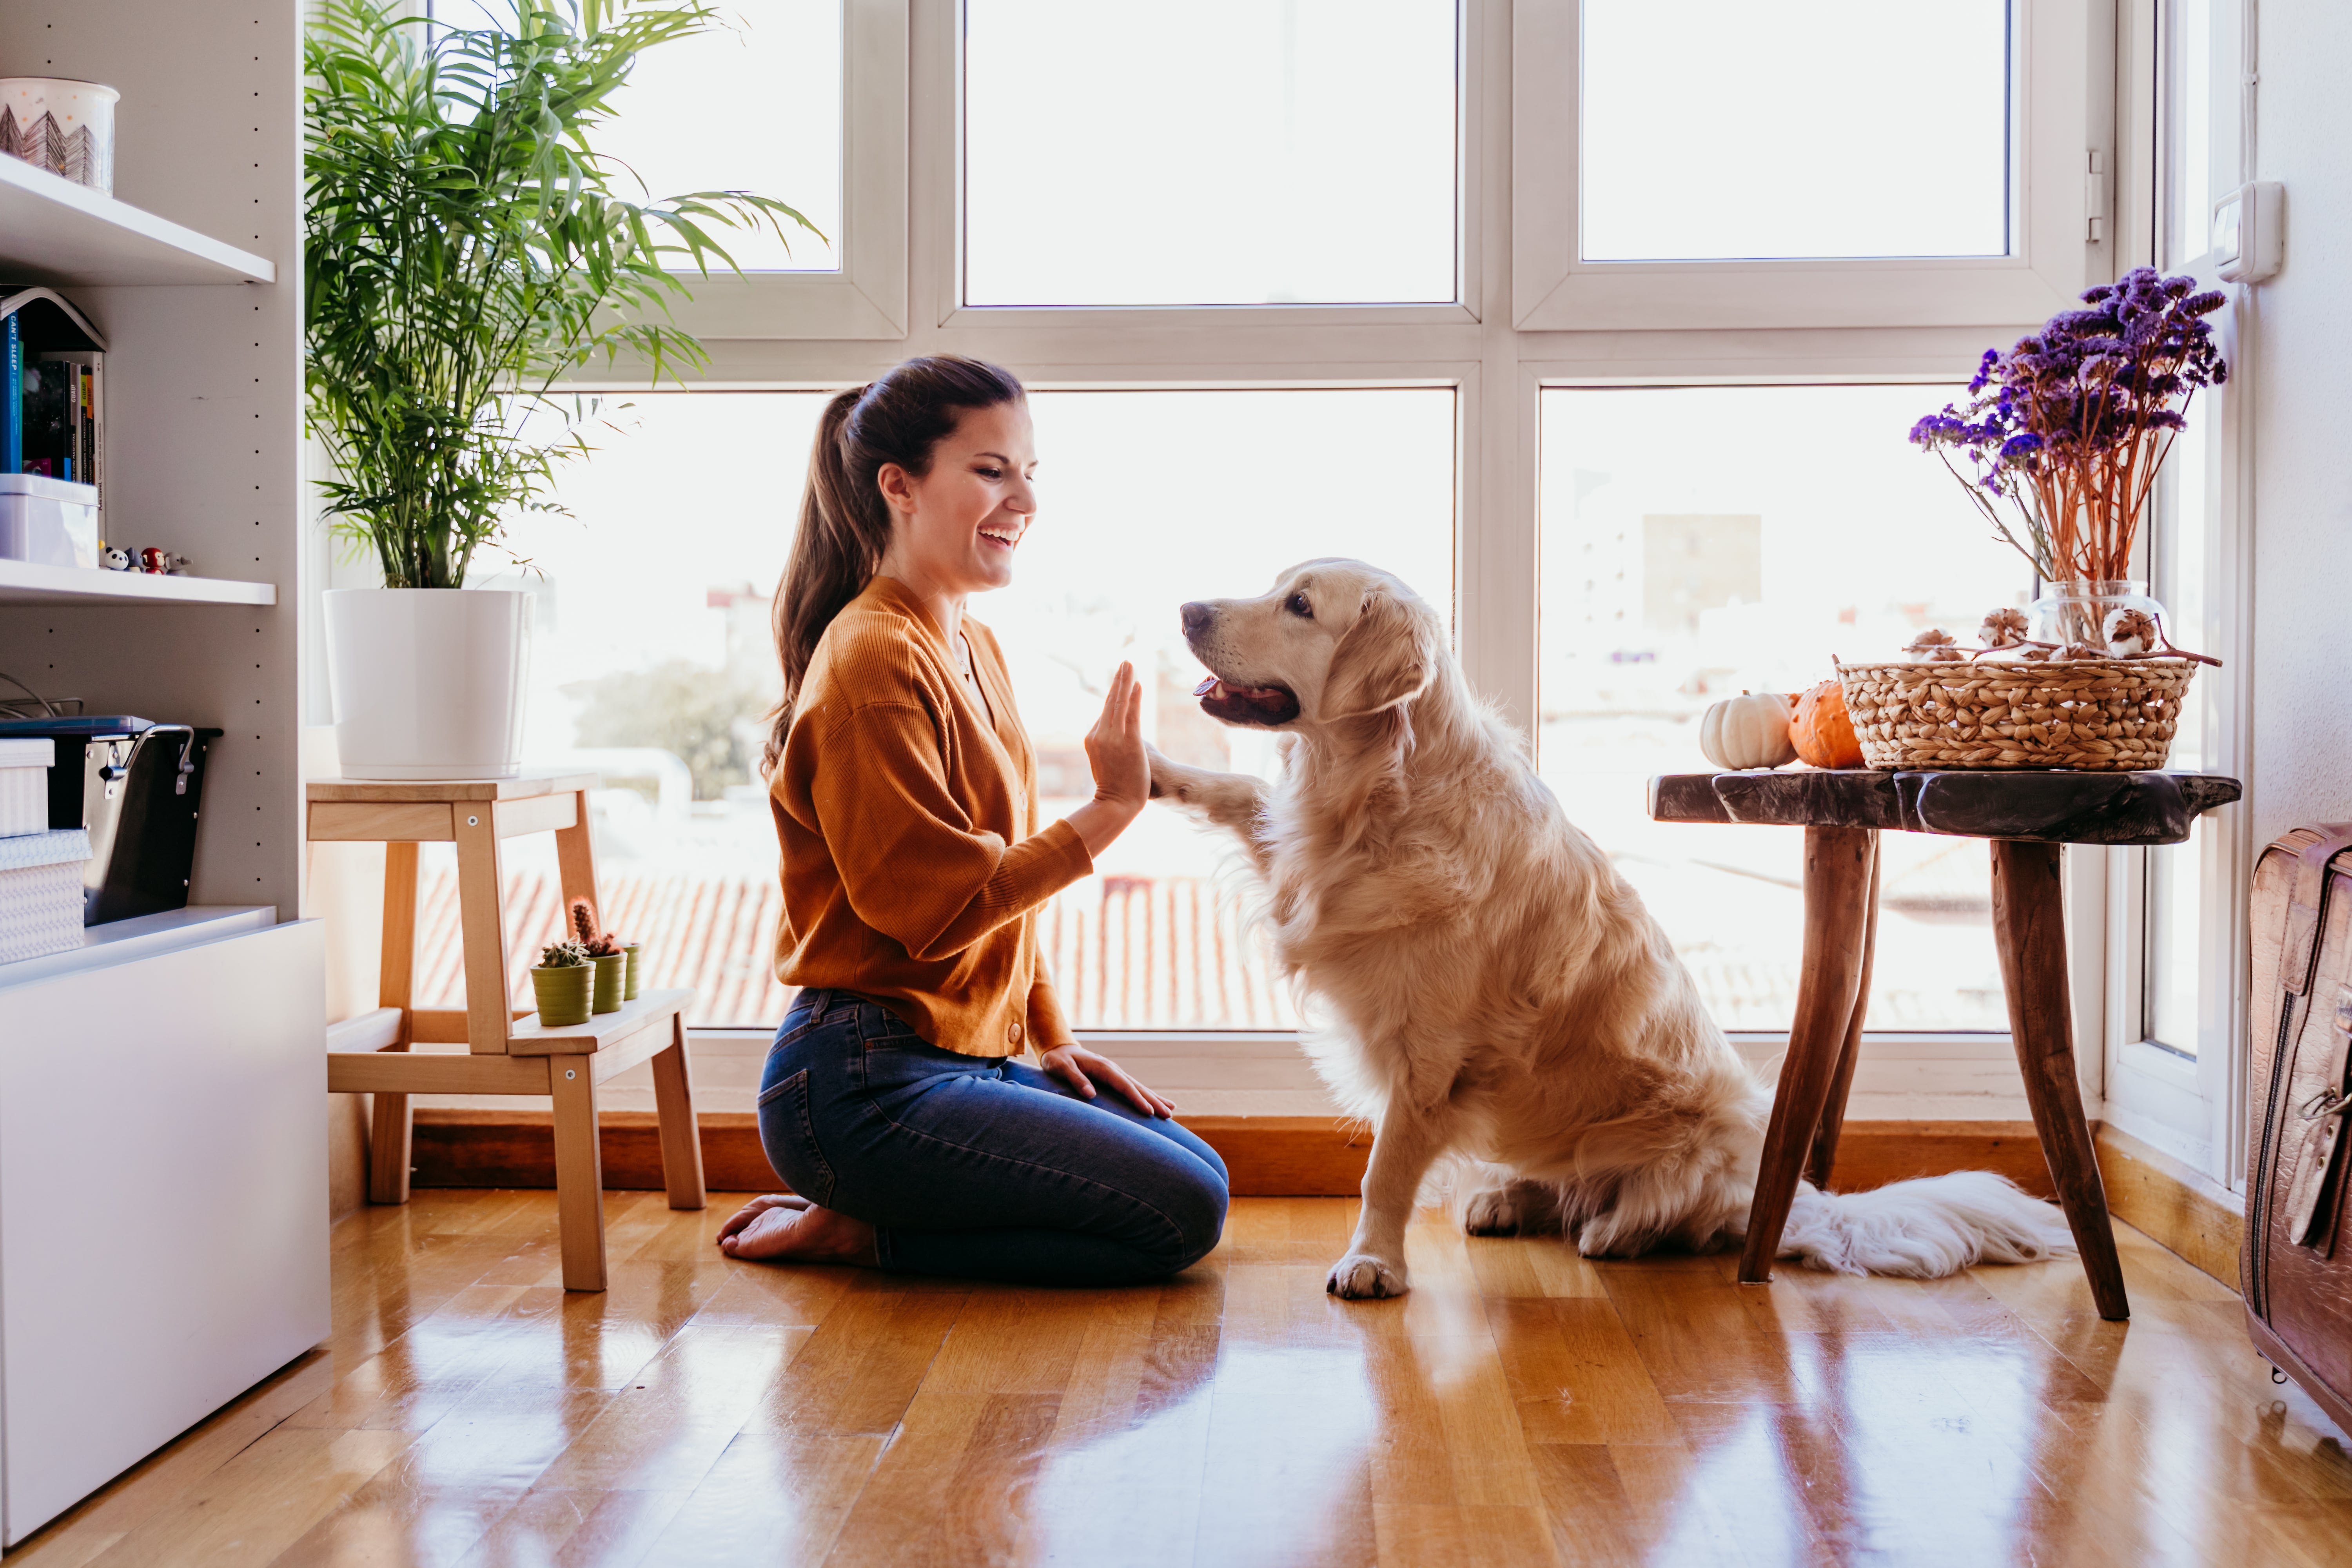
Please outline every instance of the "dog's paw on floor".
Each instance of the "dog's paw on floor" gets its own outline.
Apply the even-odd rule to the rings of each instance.
[[[1349,1254],[1334,1266],[1327,1280],[1327,1293],[1349,1300],[1369,1300],[1401,1296],[1410,1289],[1406,1269],[1402,1264],[1391,1264],[1368,1254]]]
[[[1556,1233],[1561,1228],[1558,1199],[1550,1189],[1534,1182],[1512,1181],[1472,1194],[1463,1205],[1463,1224],[1465,1234],[1487,1237]]]

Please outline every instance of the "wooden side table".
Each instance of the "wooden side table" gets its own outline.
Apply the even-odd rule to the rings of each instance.
[[[2184,841],[2196,815],[2240,797],[2239,781],[2216,775],[2158,773],[1808,770],[1663,775],[1651,781],[1650,816],[1660,821],[1803,826],[1805,833],[1803,958],[1790,1047],[1779,1082],[1742,1253],[1740,1281],[1767,1283],[1800,1179],[1826,1187],[1859,1052],[1874,948],[1878,889],[1877,834],[1890,829],[1991,839],[1993,926],[2014,1043],[2034,1124],[2102,1319],[2126,1321],[2129,1306],[2074,1068],[2060,876],[2061,845],[2156,846]]]
[[[374,1095],[369,1195],[377,1204],[404,1204],[409,1194],[412,1093],[508,1094],[551,1097],[562,1273],[567,1289],[603,1290],[606,1281],[596,1086],[645,1061],[652,1064],[666,1187],[672,1208],[700,1209],[706,1197],[682,1017],[695,993],[684,988],[657,989],[576,1027],[549,1028],[509,1008],[499,844],[520,834],[554,832],[563,898],[597,900],[587,796],[596,775],[540,773],[505,780],[432,782],[317,781],[308,786],[310,840],[382,842],[385,845],[384,913],[377,1023],[388,1042],[373,1051],[330,1051],[330,1091]],[[463,1010],[416,1009],[413,1005],[418,849],[420,842],[456,843],[467,1003]],[[412,1044],[465,1044],[467,1052],[412,1052]]]

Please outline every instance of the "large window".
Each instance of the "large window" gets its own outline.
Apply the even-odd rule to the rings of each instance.
[[[1952,386],[1895,385],[1550,389],[1542,397],[1542,771],[1575,822],[1610,851],[1692,969],[1711,1011],[1727,1028],[1784,1030],[1791,1021],[1801,963],[1802,829],[1656,824],[1646,816],[1646,779],[1660,773],[1704,771],[1696,722],[1706,705],[1743,690],[1793,693],[1833,675],[1832,659],[1889,658],[1922,627],[1940,626],[1968,642],[1987,611],[2030,599],[2031,568],[1994,539],[1938,464],[1906,443],[1910,423],[1956,395]],[[1883,834],[1880,923],[1868,1022],[1875,1029],[1962,1030],[2003,1028],[2007,1021],[1990,928],[1990,860],[1982,840]]]
[[[570,515],[533,519],[517,535],[545,614],[533,677],[530,752],[604,772],[597,822],[609,912],[698,993],[698,1025],[772,1026],[786,1000],[769,974],[777,902],[772,831],[751,760],[773,681],[767,620],[822,396],[919,353],[961,352],[1005,363],[1033,386],[1044,510],[1013,588],[972,606],[1004,640],[1053,813],[1085,787],[1078,742],[1119,658],[1144,668],[1156,743],[1192,761],[1266,773],[1276,762],[1265,737],[1209,724],[1187,694],[1198,677],[1176,634],[1184,599],[1261,593],[1283,566],[1318,554],[1370,559],[1449,609],[1468,679],[1527,733],[1544,775],[1658,914],[1727,1027],[1785,1029],[1796,984],[1800,863],[1793,833],[1652,825],[1643,806],[1649,774],[1699,767],[1695,716],[1725,691],[1797,689],[1936,623],[1962,636],[2032,587],[1906,430],[1975,365],[2131,258],[2087,231],[2086,157],[2116,151],[2089,110],[2113,9],[2086,0],[1958,0],[1937,10],[1832,0],[1775,8],[1714,0],[1223,0],[1176,7],[1075,0],[738,0],[729,28],[640,77],[621,145],[655,187],[746,184],[838,221],[835,247],[746,253],[758,276],[701,280],[677,319],[711,346],[710,369],[685,390],[593,369],[609,426],[563,485]],[[1251,920],[1248,883],[1220,840],[1157,807],[1043,916],[1049,963],[1082,1028],[1158,1031],[1285,1029],[1297,1021]],[[1873,1026],[1917,1032],[2005,1073],[2000,1005],[1980,844],[1889,835]],[[528,919],[552,923],[552,872],[519,842],[511,874],[544,879]]]

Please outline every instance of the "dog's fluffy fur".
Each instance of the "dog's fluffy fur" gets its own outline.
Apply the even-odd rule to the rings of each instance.
[[[1408,1289],[1403,1230],[1424,1178],[1443,1157],[1461,1162],[1457,1210],[1474,1233],[1563,1228],[1587,1255],[1628,1257],[1662,1246],[1706,1250],[1743,1232],[1771,1100],[1702,1006],[1696,985],[1637,896],[1535,776],[1516,733],[1470,694],[1436,615],[1393,577],[1356,562],[1317,561],[1291,570],[1267,596],[1186,605],[1187,641],[1219,682],[1202,698],[1212,716],[1294,734],[1279,784],[1152,760],[1153,793],[1236,833],[1270,894],[1269,921],[1279,960],[1334,1016],[1307,1049],[1345,1108],[1376,1124],[1360,1226],[1328,1287],[1348,1298],[1391,1296]],[[1939,1277],[1975,1262],[2037,1260],[2072,1250],[2060,1215],[1996,1175],[1969,1172],[1846,1195],[1800,1190],[1781,1254],[1838,1271]]]

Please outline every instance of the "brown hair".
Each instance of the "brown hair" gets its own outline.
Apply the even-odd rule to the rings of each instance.
[[[893,462],[916,479],[928,473],[937,443],[952,433],[964,411],[1024,400],[1025,391],[1016,377],[998,366],[961,355],[933,355],[905,361],[867,386],[836,395],[824,410],[813,447],[798,529],[772,605],[772,623],[782,675],[782,692],[763,752],[761,772],[772,773],[781,754],[803,680],[824,630],[874,577],[892,538],[893,519],[878,488],[878,470]]]

